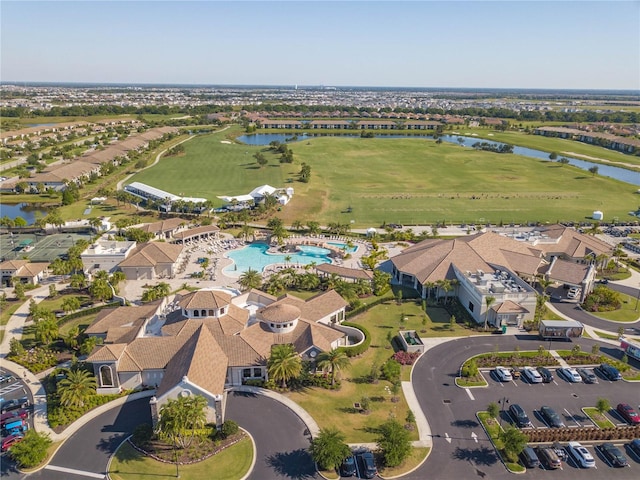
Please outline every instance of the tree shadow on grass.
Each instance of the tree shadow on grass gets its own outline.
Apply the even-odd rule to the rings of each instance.
[[[303,449],[300,449],[289,452],[281,452],[267,457],[266,462],[269,467],[273,468],[278,475],[293,479],[298,479],[313,478],[315,475],[315,469],[313,461],[311,457],[307,451]]]
[[[457,447],[452,455],[454,459],[468,461],[476,465],[490,466],[496,464],[499,460],[494,448],[484,446],[475,449],[463,448]]]

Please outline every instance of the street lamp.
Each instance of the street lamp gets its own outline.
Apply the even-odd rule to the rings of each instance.
[[[503,399],[498,400],[498,404],[502,405],[501,406],[500,420],[499,418],[499,421],[501,427],[502,425],[502,421],[504,413],[505,408],[505,404],[507,404],[509,403],[509,399],[505,397],[501,398]]]

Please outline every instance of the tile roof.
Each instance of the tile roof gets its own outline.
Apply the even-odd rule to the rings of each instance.
[[[95,319],[84,332],[86,334],[107,334],[116,335],[115,333],[111,333],[111,329],[118,328],[120,333],[123,334],[122,328],[133,331],[134,338],[145,321],[153,316],[159,308],[159,302],[153,302],[153,303],[139,307],[126,306],[122,307],[104,309],[98,313]],[[129,342],[107,341],[107,343],[127,343]],[[133,340],[132,337],[129,341]]]
[[[510,300],[507,300],[491,308],[498,313],[527,313],[530,311],[518,304]]]
[[[15,276],[29,276],[33,277],[44,271],[49,265],[49,263],[41,262],[30,262],[27,260],[10,260],[0,263],[0,270],[16,270]]]
[[[577,263],[556,258],[549,268],[548,271],[549,278],[554,281],[579,285],[584,281],[590,268],[590,265]]]
[[[192,292],[186,295],[179,300],[180,307],[187,309],[219,309],[228,305],[231,303],[231,294],[217,290],[197,290],[199,291]]]
[[[183,240],[197,235],[201,235],[205,233],[215,233],[219,231],[219,227],[212,225],[207,226],[202,226],[185,230],[180,232],[176,232],[173,236],[175,239],[179,239]]]
[[[300,309],[302,318],[312,322],[315,322],[323,318],[332,313],[345,308],[348,304],[336,291],[332,289],[310,298],[305,301],[297,297],[290,295],[286,295],[277,301],[296,306]]]
[[[185,225],[189,223],[188,221],[183,219],[173,217],[175,218],[171,218],[157,222],[150,223],[141,225],[139,229],[145,232],[156,233],[171,231],[176,229],[182,225]]]
[[[108,344],[102,345],[96,347],[92,353],[88,356],[87,361],[90,362],[102,362],[107,361],[114,362],[118,360],[124,351],[127,346],[126,344]]]
[[[162,242],[149,242],[136,247],[128,257],[119,264],[120,267],[144,267],[155,266],[162,263],[175,263],[183,249],[183,246]]]
[[[199,386],[212,394],[223,394],[227,373],[228,359],[210,331],[202,322],[193,334],[184,344],[168,364],[162,380],[157,392],[157,396],[161,396],[180,382],[184,376],[188,377],[189,381]]]
[[[330,274],[334,273],[339,276],[345,278],[359,279],[370,280],[373,278],[373,272],[368,270],[349,268],[335,265],[331,264],[320,264],[315,267],[317,271]]]
[[[301,310],[296,306],[289,304],[278,302],[262,308],[257,311],[257,315],[265,321],[275,323],[288,323],[297,320],[301,314]]]

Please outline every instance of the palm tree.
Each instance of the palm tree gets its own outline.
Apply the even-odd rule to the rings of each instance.
[[[488,325],[488,321],[489,309],[491,305],[495,302],[496,298],[492,296],[488,296],[486,297],[485,298],[485,302],[487,310],[486,309],[485,316],[484,329],[486,332]]]
[[[95,393],[96,383],[95,377],[85,370],[70,370],[66,377],[58,382],[58,391],[61,403],[66,406],[79,407],[83,406],[86,399],[90,396]]]
[[[242,273],[239,279],[239,283],[243,290],[257,289],[261,287],[262,281],[262,277],[260,273],[256,270],[250,268],[246,271]]]
[[[158,424],[158,429],[161,436],[171,441],[172,444],[181,448],[186,448],[190,446],[198,430],[204,428],[206,421],[206,414],[207,400],[201,395],[192,395],[185,397],[179,397],[176,399],[169,399],[167,403],[160,409],[160,418]]]
[[[350,359],[342,349],[333,349],[329,351],[320,353],[317,358],[317,365],[324,371],[328,370],[331,376],[331,385],[334,386],[336,373],[350,366]]]
[[[291,344],[281,344],[273,347],[267,364],[269,377],[275,382],[281,382],[281,388],[287,388],[287,381],[300,375],[302,368],[301,359]]]

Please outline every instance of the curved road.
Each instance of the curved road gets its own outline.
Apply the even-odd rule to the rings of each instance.
[[[236,421],[253,435],[257,451],[255,467],[249,478],[255,480],[308,479],[317,478],[314,465],[308,453],[309,439],[305,426],[299,417],[282,404],[264,396],[234,392],[229,395],[226,417]],[[140,399],[125,404],[101,415],[92,420],[63,444],[46,468],[29,476],[30,479],[45,480],[65,480],[99,478],[104,476],[109,458],[119,445],[140,422],[151,422],[148,399]],[[3,461],[1,478],[16,479],[25,477],[12,469],[10,463]],[[56,470],[60,467],[77,471],[73,474],[67,470]]]

